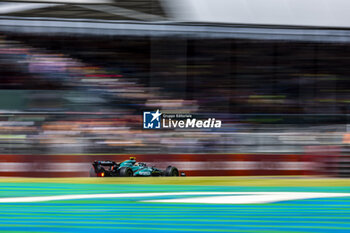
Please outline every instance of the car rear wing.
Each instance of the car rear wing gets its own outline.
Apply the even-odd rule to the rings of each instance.
[[[106,166],[110,166],[119,165],[119,164],[113,161],[109,161],[109,160],[107,161],[94,161],[93,163],[94,167],[96,165]]]

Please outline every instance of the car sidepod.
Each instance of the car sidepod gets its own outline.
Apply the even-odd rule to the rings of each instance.
[[[152,169],[147,167],[143,167],[145,168],[141,168],[135,171],[134,172],[134,176],[152,176]]]

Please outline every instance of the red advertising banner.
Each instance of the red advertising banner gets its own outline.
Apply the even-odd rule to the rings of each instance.
[[[184,172],[189,176],[259,176],[282,175],[311,175],[320,174],[320,161],[317,156],[313,155],[257,154],[140,154],[138,155],[132,155],[140,162],[146,162],[148,165],[163,169],[170,165],[177,167],[180,172]],[[85,177],[89,175],[89,171],[91,167],[91,163],[96,160],[110,160],[118,162],[128,159],[131,155],[118,154],[114,155],[0,155],[0,176],[44,177]]]

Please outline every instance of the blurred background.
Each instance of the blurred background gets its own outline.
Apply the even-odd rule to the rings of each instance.
[[[179,154],[171,157],[174,161],[183,161],[181,155],[202,155],[202,161],[227,161],[283,161],[282,156],[293,155],[289,162],[302,161],[307,155],[310,162],[307,169],[296,165],[284,167],[288,171],[311,170],[330,175],[350,175],[349,133],[350,39],[348,14],[344,9],[350,4],[341,0],[331,1],[324,0],[321,5],[312,1],[266,0],[263,5],[258,1],[206,0],[175,1],[171,0],[88,0],[56,1],[7,1],[0,4],[0,175],[15,175],[16,171],[32,171],[22,163],[43,161],[55,154],[55,162],[88,162],[95,154],[115,155],[112,159],[118,159],[118,155],[140,154],[150,161],[157,162],[150,156],[162,154],[165,161],[168,155]],[[190,113],[222,120],[222,129],[142,130],[142,112],[157,110],[162,112]],[[216,170],[239,170],[243,166],[227,165],[216,166]],[[81,161],[72,157],[67,160],[63,155],[80,155]],[[192,170],[208,169],[197,164]],[[29,159],[34,155],[41,155],[37,161]],[[280,166],[272,166],[267,170],[280,170]],[[222,173],[229,176],[235,173]]]

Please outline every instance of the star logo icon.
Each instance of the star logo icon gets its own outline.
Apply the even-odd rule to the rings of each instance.
[[[151,114],[153,116],[151,122],[153,122],[155,120],[159,121],[159,115],[160,117],[162,113],[159,112],[159,108],[156,112]]]
[[[161,129],[161,122],[160,117],[162,114],[158,109],[157,111],[153,111],[143,112],[143,128],[146,129]]]

